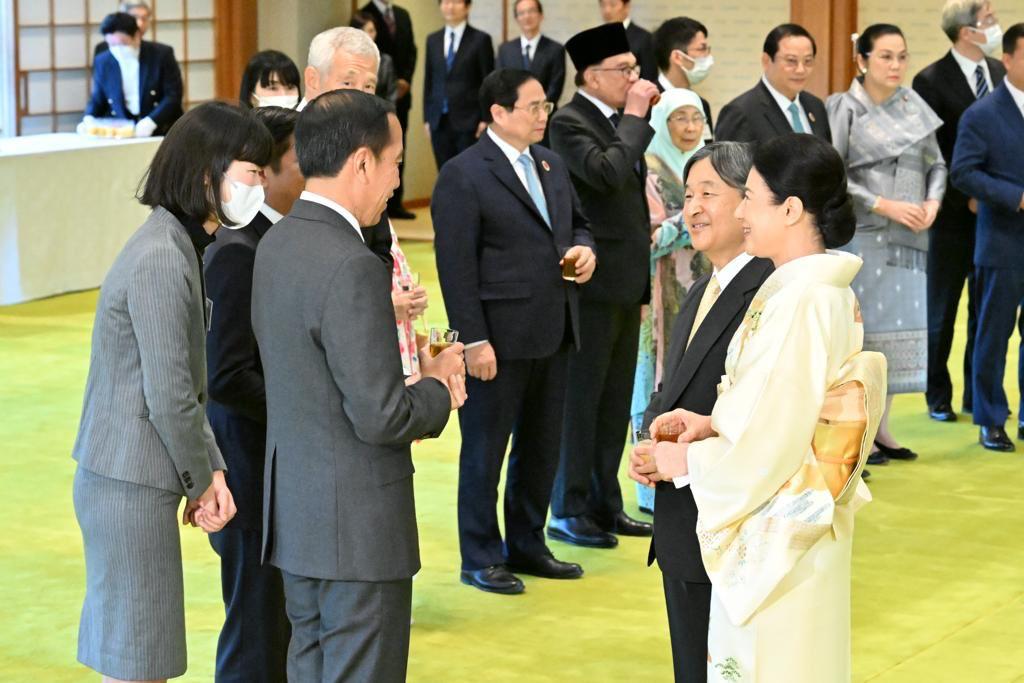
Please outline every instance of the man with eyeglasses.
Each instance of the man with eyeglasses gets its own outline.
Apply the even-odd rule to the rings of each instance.
[[[766,38],[762,55],[763,77],[755,87],[731,101],[721,111],[715,134],[716,140],[724,140],[759,143],[791,132],[813,134],[831,143],[831,133],[824,104],[820,99],[804,90],[815,66],[816,46],[814,39],[806,29],[796,24],[782,24],[771,31]]]
[[[708,41],[708,29],[700,21],[684,16],[667,19],[654,33],[654,49],[659,71],[657,83],[662,91],[674,88],[692,89],[696,85],[704,81],[711,71],[714,61]],[[706,142],[712,140],[713,128],[713,121],[709,102],[701,96],[704,117],[703,138]]]
[[[973,409],[972,384],[973,380],[972,359],[977,328],[977,304],[974,262],[977,202],[960,191],[949,181],[939,213],[930,230],[927,269],[928,362],[926,398],[930,417],[938,422],[954,422],[958,417],[952,406],[953,388],[948,366],[961,295],[967,282],[967,339],[963,362],[962,410],[969,414]],[[990,93],[1002,83],[1007,71],[1000,61],[989,56],[998,46],[998,38],[1002,33],[991,3],[978,0],[948,0],[943,8],[941,22],[942,29],[953,45],[942,58],[923,69],[913,80],[913,87],[944,122],[936,133],[944,160],[952,162],[960,118],[967,108]]]
[[[503,43],[499,48],[497,58],[497,68],[512,68],[526,70],[533,74],[544,88],[547,100],[556,106],[562,95],[565,79],[565,50],[563,45],[540,33],[544,16],[541,0],[516,0],[513,6],[513,13],[521,32],[520,37]]]
[[[462,582],[488,592],[516,595],[525,589],[516,573],[555,579],[577,579],[584,573],[579,565],[556,560],[544,541],[544,526],[558,460],[569,350],[580,344],[578,290],[593,274],[596,264],[594,244],[563,160],[537,143],[542,139],[552,107],[539,80],[523,69],[499,69],[484,79],[480,94],[481,109],[488,127],[477,143],[445,164],[436,183],[431,206],[438,271],[448,318],[466,345],[469,390],[474,398],[460,409],[461,452],[459,465],[458,516]],[[504,496],[504,540],[498,526],[497,503],[502,466],[510,435],[512,439]],[[562,259],[575,259],[574,282],[565,278]]]
[[[560,464],[552,499],[552,516],[548,528],[549,537],[580,546],[610,548],[618,544],[616,535],[651,536],[651,525],[631,519],[624,511],[618,475],[628,425],[638,345],[641,305],[649,299],[650,221],[645,192],[647,173],[643,155],[655,132],[646,120],[652,98],[659,93],[655,83],[638,78],[639,67],[621,23],[610,23],[581,32],[568,41],[565,47],[577,70],[576,83],[579,88],[573,99],[553,116],[550,128],[552,149],[565,160],[596,241],[601,264],[592,281],[582,288],[580,306],[580,350],[570,356]]]

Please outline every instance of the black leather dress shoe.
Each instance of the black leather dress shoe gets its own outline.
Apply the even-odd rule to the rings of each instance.
[[[625,512],[621,511],[611,520],[609,525],[604,527],[606,531],[619,535],[641,537],[651,537],[653,533],[653,527],[651,523],[639,521],[629,517]]]
[[[949,403],[943,403],[930,408],[929,411],[929,417],[934,420],[941,422],[957,422],[957,416]]]
[[[1019,422],[1018,425],[1018,439],[1020,440],[1024,440],[1024,422]]]
[[[605,548],[612,548],[618,546],[618,540],[614,535],[603,530],[587,516],[581,516],[561,518],[552,516],[547,527],[547,534],[549,538],[584,547]]]
[[[866,481],[870,479],[871,475],[870,471],[865,468],[866,469],[862,469],[861,476],[864,481]]]
[[[879,450],[883,454],[890,460],[914,460],[918,458],[918,454],[905,447],[895,448],[887,446],[875,440],[875,445]]]
[[[484,591],[502,594],[518,594],[524,592],[525,588],[523,582],[514,575],[503,565],[493,565],[479,570],[462,570],[460,578],[462,583],[472,586]]]
[[[982,426],[980,429],[979,441],[984,448],[995,451],[1006,452],[1010,452],[1015,451],[1015,446],[1006,433],[1004,427],[1000,426],[994,426],[990,427]]]
[[[541,556],[510,558],[506,565],[511,572],[553,579],[576,579],[582,577],[584,573],[582,567],[578,564],[559,561],[552,554],[541,555]]]
[[[416,214],[403,208],[398,208],[394,210],[388,209],[388,216],[391,218],[405,220],[411,220],[416,218]]]
[[[886,466],[889,462],[889,458],[880,450],[876,450],[869,454],[866,462],[870,465],[875,466]]]

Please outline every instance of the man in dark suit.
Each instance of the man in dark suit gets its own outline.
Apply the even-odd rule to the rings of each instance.
[[[790,132],[811,133],[831,143],[831,133],[824,104],[820,99],[803,90],[815,66],[816,44],[813,38],[803,27],[793,24],[783,24],[772,30],[766,38],[762,55],[763,77],[755,87],[734,99],[722,108],[715,133],[715,139],[758,143]]]
[[[394,4],[391,0],[371,0],[361,10],[372,16],[377,30],[375,42],[382,53],[390,55],[394,64],[397,81],[397,89],[396,112],[403,131],[403,145],[407,134],[409,113],[412,104],[411,93],[411,85],[417,59],[417,50],[410,16],[407,10]],[[404,189],[401,184],[388,203],[388,215],[400,219],[412,219],[416,215],[404,208],[402,204]],[[400,167],[400,178],[404,178],[404,162]]]
[[[690,89],[704,80],[710,72],[714,62],[708,39],[708,30],[700,21],[686,17],[677,17],[665,21],[654,33],[654,50],[659,72],[657,81],[659,89],[663,91],[671,88],[681,88]],[[705,98],[701,97],[705,118],[704,139],[710,141],[713,136],[713,122],[710,104]]]
[[[631,0],[599,0],[599,4],[602,18],[605,23],[622,23],[626,30],[627,38],[631,51],[636,57],[640,66],[640,78],[654,82],[658,74],[651,33],[633,22],[630,16],[630,12],[632,7]]]
[[[115,117],[135,121],[135,136],[142,137],[165,134],[170,127],[182,114],[182,82],[180,70],[171,47],[158,43],[143,41],[135,18],[126,13],[115,13],[104,17],[100,29],[110,49],[96,56],[93,66],[92,94],[85,108],[85,118]]]
[[[977,333],[973,361],[973,422],[980,427],[980,441],[986,449],[1001,451],[1015,451],[1014,444],[1005,433],[1005,421],[1010,414],[1003,384],[1007,344],[1017,322],[1024,340],[1024,317],[1018,318],[1018,310],[1024,299],[1024,195],[1024,22],[1010,27],[1003,36],[1003,62],[1007,76],[990,96],[979,99],[961,117],[952,165],[952,183],[961,191],[978,202],[977,230],[974,257],[976,283],[979,300]],[[1018,380],[1024,402],[1024,345],[1022,341]],[[1024,439],[1024,413],[1018,412],[1018,438]]]
[[[267,440],[264,499],[264,560],[281,569],[292,632],[286,672],[290,681],[405,681],[411,606],[411,578],[420,568],[412,476],[411,441],[440,433],[450,414],[465,398],[461,343],[421,362],[422,379],[406,386],[395,341],[395,316],[390,297],[390,274],[366,247],[359,226],[376,224],[398,180],[398,161],[402,154],[401,130],[392,104],[368,93],[331,91],[310,102],[299,117],[295,133],[297,155],[307,186],[292,210],[258,244],[254,271],[252,317],[264,370],[267,405]]]
[[[207,413],[215,438],[228,466],[226,478],[239,512],[223,530],[210,535],[210,543],[221,559],[221,576],[226,618],[217,643],[216,676],[218,683],[249,681],[282,682],[286,681],[286,655],[290,634],[280,570],[261,563],[261,544],[266,428],[266,401],[262,366],[251,322],[252,282],[256,248],[263,235],[289,211],[304,186],[292,140],[297,111],[268,106],[255,111],[274,136],[274,154],[266,169],[265,204],[250,224],[222,232],[204,255],[205,291],[217,314],[212,317],[206,345],[209,382]]]
[[[743,197],[743,188],[752,163],[752,151],[746,143],[714,143],[699,150],[686,165],[686,188],[692,195],[684,210],[687,224],[691,229],[694,248],[704,253],[715,269],[696,282],[681,305],[665,360],[665,374],[644,415],[643,425],[646,430],[654,418],[677,408],[709,416],[717,398],[717,387],[724,370],[726,352],[733,335],[757,291],[773,269],[771,262],[745,254],[743,226],[733,215]],[[696,533],[697,509],[689,486],[677,487],[672,481],[663,481],[656,484],[654,533],[647,563],[657,560],[663,576],[676,682],[695,683],[706,680],[708,631],[711,585],[703,565]],[[634,446],[629,476],[646,485],[651,485],[643,459],[651,453],[649,440]]]
[[[977,327],[977,303],[973,265],[977,207],[975,201],[960,191],[950,181],[937,217],[930,230],[927,272],[928,356],[928,375],[926,397],[930,416],[937,421],[952,422],[957,418],[952,406],[953,388],[947,365],[952,346],[956,318],[965,281],[967,285],[967,339],[963,363],[964,381],[962,410],[972,411],[972,359]],[[966,25],[961,12],[945,11],[942,19],[943,29],[954,45],[946,55],[921,71],[913,80],[913,87],[944,122],[937,135],[943,158],[949,162],[953,159],[959,121],[965,109],[1000,85],[1006,74],[1000,61],[986,56],[979,41],[985,41],[985,32],[977,28],[991,16],[991,6],[985,3]]]
[[[505,42],[499,47],[496,66],[500,69],[504,68],[523,69],[533,74],[542,85],[547,100],[557,106],[563,92],[565,77],[565,50],[561,44],[541,34],[540,30],[543,19],[543,7],[540,0],[516,0],[513,9],[515,18],[521,30],[521,37]]]
[[[578,285],[588,282],[596,265],[592,239],[564,163],[557,155],[537,144],[543,136],[550,106],[540,82],[523,69],[500,69],[485,78],[479,99],[488,128],[476,144],[450,161],[441,171],[431,202],[438,272],[449,320],[465,343],[469,377],[466,389],[474,396],[459,412],[461,436],[458,513],[463,582],[486,591],[510,594],[523,592],[524,586],[513,572],[558,579],[579,578],[583,573],[579,565],[557,561],[544,541],[544,529],[559,453],[569,348],[579,348]],[[512,439],[505,493],[505,540],[498,529],[497,500],[502,464],[510,435]],[[575,260],[575,284],[562,278],[562,256]]]
[[[439,0],[439,6],[445,21],[445,28],[427,36],[424,91],[424,112],[426,131],[432,145],[438,170],[447,161],[472,145],[484,129],[478,96],[483,79],[494,69],[494,51],[490,35],[467,25],[471,0]]]
[[[550,121],[551,148],[564,160],[595,239],[601,266],[580,295],[580,350],[570,355],[560,462],[552,499],[552,515],[547,535],[558,540],[590,547],[614,547],[618,542],[614,534],[650,536],[650,525],[630,518],[625,512],[617,476],[627,429],[637,353],[641,306],[649,297],[650,222],[645,190],[647,173],[643,155],[655,132],[645,119],[657,86],[636,76],[639,68],[621,24],[613,23],[587,30],[573,37],[565,46],[577,70],[578,93]]]

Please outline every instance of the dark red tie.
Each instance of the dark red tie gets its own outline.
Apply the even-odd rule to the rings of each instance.
[[[396,24],[392,7],[389,4],[384,15],[384,21],[391,36],[394,37],[396,32]]]

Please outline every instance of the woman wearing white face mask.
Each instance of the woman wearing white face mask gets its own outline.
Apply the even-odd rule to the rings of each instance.
[[[297,66],[286,54],[275,50],[265,50],[255,54],[248,63],[242,77],[239,100],[243,106],[252,107],[278,106],[287,109],[295,109],[301,99],[301,79]]]
[[[78,462],[73,492],[75,512],[83,535],[87,583],[78,639],[78,660],[113,681],[158,681],[183,675],[186,666],[183,585],[177,513],[182,496],[187,498],[182,521],[214,533],[235,516],[234,500],[224,481],[224,461],[206,417],[206,332],[215,313],[208,302],[201,267],[202,253],[222,224],[233,227],[248,224],[262,203],[261,170],[272,154],[272,136],[250,111],[215,101],[195,107],[176,124],[160,146],[140,188],[140,201],[154,210],[126,244],[103,282],[97,307],[88,380],[73,458]]]
[[[687,17],[677,17],[665,21],[654,34],[654,48],[659,70],[658,85],[663,92],[673,88],[689,89],[705,80],[709,75],[714,64],[714,60],[708,40],[708,30],[700,21]],[[700,98],[705,122],[702,137],[707,143],[713,139],[713,123],[710,105],[704,98]]]

